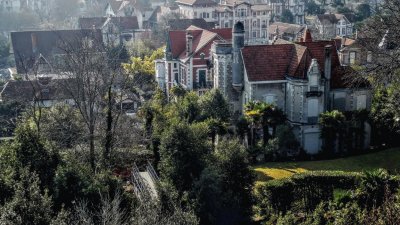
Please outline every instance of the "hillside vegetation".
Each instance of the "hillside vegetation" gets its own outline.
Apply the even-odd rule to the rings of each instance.
[[[262,182],[274,179],[280,179],[288,177],[294,174],[309,171],[327,170],[332,171],[338,171],[359,172],[372,170],[380,168],[386,169],[389,171],[395,172],[400,170],[400,148],[395,148],[373,153],[351,157],[331,160],[315,161],[293,162],[275,162],[267,163],[256,166],[253,168],[257,175],[257,181]]]

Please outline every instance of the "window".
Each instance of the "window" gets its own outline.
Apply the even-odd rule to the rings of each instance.
[[[253,38],[256,38],[257,36],[257,32],[255,31],[253,31]]]
[[[308,108],[307,106],[308,112],[308,122],[311,123],[317,123],[319,114],[318,99],[314,98],[310,99],[308,99]]]
[[[356,56],[356,52],[350,52],[350,64],[355,64]]]
[[[173,64],[174,68],[177,68],[177,63],[175,63]]]
[[[224,24],[225,28],[229,28],[229,22],[225,22],[225,26]]]
[[[347,28],[342,28],[342,35],[345,35],[345,29]]]
[[[174,82],[179,83],[179,74],[178,73],[174,73]]]
[[[337,35],[340,35],[340,28],[338,28],[337,31]]]
[[[206,88],[207,84],[206,81],[207,77],[206,76],[206,70],[198,70],[198,75],[199,87],[202,88]]]
[[[276,104],[277,100],[277,99],[276,95],[272,94],[266,94],[268,95],[264,95],[264,101],[267,103],[272,104]]]
[[[356,109],[359,110],[366,109],[366,101],[367,99],[366,95],[358,95],[356,101],[357,102]]]

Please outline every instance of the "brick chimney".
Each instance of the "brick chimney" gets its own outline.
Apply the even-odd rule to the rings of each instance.
[[[190,56],[192,53],[193,51],[192,47],[193,49],[193,37],[190,31],[187,31],[186,34],[186,56]]]

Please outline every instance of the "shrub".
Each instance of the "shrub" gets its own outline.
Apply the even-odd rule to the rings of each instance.
[[[300,210],[311,211],[315,209],[320,202],[325,201],[332,200],[333,198],[334,189],[342,189],[346,190],[353,189],[359,184],[361,175],[358,173],[353,173],[333,171],[314,171],[295,175],[289,178],[270,181],[257,187],[255,195],[256,195],[257,203],[256,207],[259,214],[264,215],[281,212],[285,214],[289,210]]]

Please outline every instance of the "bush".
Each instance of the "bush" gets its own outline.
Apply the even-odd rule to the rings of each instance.
[[[300,174],[297,174],[289,178],[271,181],[257,187],[256,194],[257,203],[256,207],[260,215],[267,215],[272,212],[276,213],[281,212],[285,214],[288,210],[300,210],[311,211],[315,209],[318,204],[323,201],[332,200],[333,198],[334,189],[354,189],[360,181],[360,174],[354,173],[331,171],[317,171]]]

